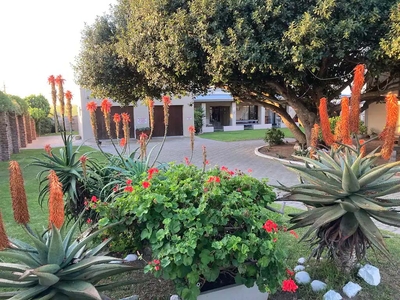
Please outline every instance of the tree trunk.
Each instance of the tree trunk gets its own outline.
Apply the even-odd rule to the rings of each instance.
[[[298,126],[290,116],[289,117],[282,115],[279,114],[282,120],[286,126],[293,134],[295,138],[299,143],[303,145],[307,143],[307,136],[302,132]]]
[[[352,250],[350,247],[346,249],[337,250],[334,256],[334,262],[338,269],[346,273],[346,274],[350,274],[356,267],[358,261],[354,247]]]

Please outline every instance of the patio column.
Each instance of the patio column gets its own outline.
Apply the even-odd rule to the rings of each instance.
[[[265,112],[266,114],[265,107],[263,106],[259,106],[259,111],[258,120],[259,124],[265,124]]]
[[[236,126],[236,103],[234,100],[231,104],[231,112],[230,116],[231,120],[231,126]]]
[[[206,127],[207,125],[207,107],[206,103],[201,103],[201,107],[203,111],[203,117],[202,119],[203,123],[203,127]]]

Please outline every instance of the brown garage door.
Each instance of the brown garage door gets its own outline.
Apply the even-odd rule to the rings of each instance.
[[[122,107],[115,106],[111,107],[111,134],[113,138],[116,138],[115,125],[113,121],[113,117],[115,113],[121,114],[122,113],[128,113],[130,116],[131,121],[130,124],[130,138],[134,138],[134,130],[133,126],[134,122],[133,110],[133,106],[129,106],[123,107]],[[101,107],[98,107],[96,111],[96,117],[98,129],[98,135],[99,139],[109,139],[106,129],[105,123],[104,116],[101,110]],[[120,128],[119,137],[123,137],[122,122],[122,120],[120,124]]]
[[[168,129],[167,136],[183,136],[183,106],[174,105],[169,107],[169,124]],[[162,106],[154,106],[154,114],[155,122],[153,136],[158,137],[163,136],[165,128],[164,123],[164,114]]]

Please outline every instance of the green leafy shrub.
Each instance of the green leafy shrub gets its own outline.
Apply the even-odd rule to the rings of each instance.
[[[275,200],[275,194],[265,181],[260,181],[241,172],[233,172],[224,167],[220,169],[215,168],[204,172],[193,165],[171,165],[164,170],[150,169],[147,176],[143,175],[140,181],[133,184],[132,190],[108,205],[99,205],[98,209],[101,216],[100,224],[104,226],[122,221],[121,225],[115,227],[107,233],[115,237],[115,242],[130,247],[150,246],[153,256],[160,265],[149,264],[146,271],[155,270],[155,275],[174,280],[178,293],[186,300],[196,299],[200,292],[198,284],[202,285],[205,281],[214,282],[221,272],[233,273],[236,281],[250,287],[256,283],[261,291],[268,289],[274,291],[285,275],[284,258],[285,258],[284,245],[276,246],[276,233],[263,230],[263,224],[268,219],[275,219],[279,216],[268,209],[268,204]]]
[[[202,128],[204,124],[203,124],[204,110],[201,108],[203,107],[198,107],[194,109],[194,125],[196,133],[200,133],[202,132]]]
[[[329,118],[330,128],[332,133],[334,133],[337,122],[340,120],[340,116],[335,116],[337,117],[333,117]],[[367,134],[367,127],[363,121],[361,120],[360,119],[359,126],[359,132],[362,136],[363,135]],[[322,140],[322,134],[320,139]]]
[[[266,134],[264,140],[267,143],[271,146],[276,145],[280,145],[284,143],[284,137],[285,137],[284,133],[280,130],[276,128],[271,128],[273,129],[268,129],[266,130]]]

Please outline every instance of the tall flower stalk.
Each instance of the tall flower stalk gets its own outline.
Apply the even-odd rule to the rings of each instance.
[[[148,141],[150,141],[151,138],[154,130],[154,100],[150,99],[148,99],[147,104],[149,112],[150,129],[150,133]]]
[[[147,152],[147,145],[148,135],[143,132],[142,132],[139,137],[140,151],[140,157],[142,161],[146,158]]]
[[[111,122],[111,115],[110,115],[112,104],[108,99],[103,99],[102,103],[101,104],[101,111],[103,112],[107,133],[110,139],[112,140],[110,124]]]
[[[163,106],[164,118],[164,134],[160,149],[159,150],[155,159],[152,165],[152,167],[154,166],[162,150],[165,143],[166,138],[168,130],[169,120],[169,106],[171,105],[171,101],[170,96],[167,95],[162,97]]]
[[[6,233],[5,228],[1,211],[0,212],[0,251],[3,250],[7,248],[9,248],[9,241]]]
[[[318,124],[314,124],[314,125],[311,132],[311,149],[309,152],[310,157],[313,158],[316,152],[315,148],[316,149],[318,145],[318,137],[320,129],[320,127]]]
[[[73,97],[71,91],[67,90],[65,93],[65,97],[67,101],[66,102],[67,116],[69,121],[70,127],[70,132],[72,132],[72,105],[71,101]]]
[[[64,222],[64,202],[63,197],[62,186],[57,175],[54,170],[50,170],[49,177],[48,175],[49,183],[49,226],[55,225],[59,230],[61,228]]]
[[[202,148],[203,164],[203,172],[205,172],[206,165],[208,164],[207,155],[206,146],[203,145]]]
[[[395,132],[399,114],[398,101],[397,96],[391,93],[386,96],[385,102],[386,100],[386,110],[387,114],[385,127],[380,136],[384,141],[381,152],[381,157],[387,160],[390,158],[393,151],[395,139]]]
[[[336,138],[343,143],[347,145],[352,145],[352,140],[350,136],[350,125],[349,127],[350,121],[349,98],[348,97],[342,97],[341,102],[341,115],[339,123],[339,132],[340,136]]]
[[[30,219],[27,202],[27,198],[25,189],[23,176],[19,165],[17,161],[10,161],[9,166],[9,175],[10,191],[12,202],[12,207],[15,221],[19,224],[23,225],[27,225],[29,223]]]
[[[364,78],[365,66],[362,64],[358,64],[354,69],[354,77],[352,89],[351,101],[350,124],[350,132],[353,133],[357,134],[359,131],[360,100],[361,96],[361,91],[363,87],[364,83]]]
[[[327,106],[327,99],[325,98],[321,98],[320,100],[319,111],[322,134],[322,135],[325,142],[328,146],[332,145],[334,142],[334,137],[331,131],[330,126],[328,113]]]
[[[98,133],[97,126],[96,113],[97,105],[95,101],[90,101],[92,102],[88,102],[86,107],[89,112],[90,116],[90,120],[92,129],[97,145],[99,145]]]
[[[191,150],[191,154],[190,158],[189,163],[192,161],[194,150],[194,142],[195,128],[192,124],[190,127],[189,125],[190,141]]]
[[[123,113],[121,114],[123,127],[124,137],[125,144],[124,147],[124,151],[127,147],[127,146],[129,139],[130,135],[129,134],[130,129],[129,125],[130,119],[130,115],[127,113]]]
[[[117,113],[115,113],[113,117],[113,121],[115,125],[115,129],[116,135],[117,140],[119,140],[120,125],[121,121],[121,115]]]
[[[48,77],[48,83],[50,84],[51,88],[51,92],[53,108],[54,120],[55,128],[55,132],[57,133],[59,129],[58,130],[59,121],[58,123],[57,110],[57,94],[55,86],[55,77],[52,75]]]
[[[55,79],[55,84],[57,85],[58,89],[58,95],[60,107],[61,117],[62,115],[63,128],[64,133],[65,131],[65,122],[64,118],[65,114],[65,108],[64,95],[64,91],[63,86],[65,79],[63,79],[61,75],[58,75]]]

